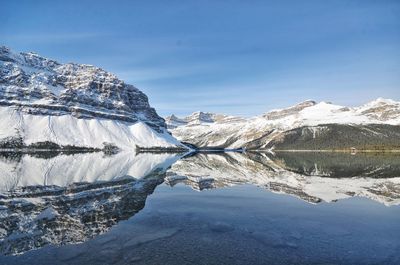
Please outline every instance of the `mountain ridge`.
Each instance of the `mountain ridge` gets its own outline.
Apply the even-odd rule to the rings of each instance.
[[[225,117],[232,117],[245,120],[246,119],[250,119],[258,117],[267,117],[273,113],[277,113],[283,111],[285,112],[289,110],[296,109],[300,111],[308,107],[311,107],[320,104],[330,105],[340,107],[339,110],[344,111],[357,110],[360,112],[362,112],[369,108],[374,109],[379,107],[385,104],[389,105],[394,105],[398,108],[400,108],[400,101],[393,100],[388,98],[379,97],[358,106],[352,107],[337,105],[329,101],[322,101],[318,102],[312,99],[308,99],[300,102],[291,106],[284,108],[272,109],[264,113],[246,118],[246,117],[231,115],[223,113],[202,111],[196,111],[186,116],[177,116],[176,114],[172,114],[165,117],[165,120],[168,121],[168,118],[173,119],[183,120],[184,121],[189,119],[199,113],[206,114],[212,116],[219,115]],[[400,122],[399,120],[395,122]]]
[[[170,128],[170,121],[167,117],[166,121],[173,135],[182,142],[189,143],[201,148],[213,147],[214,148],[231,148],[235,149],[240,148],[262,149],[266,147],[270,141],[282,138],[284,132],[303,127],[308,127],[312,130],[320,125],[326,125],[331,128],[341,125],[347,125],[366,126],[372,124],[398,126],[400,125],[400,102],[389,99],[379,98],[358,107],[349,107],[337,105],[327,102],[317,102],[312,100],[308,100],[284,109],[275,109],[261,115],[247,118],[228,116],[221,114],[211,114],[224,116],[225,118],[211,122],[189,123],[174,124]],[[379,133],[370,131],[371,135]],[[176,118],[182,120],[184,120],[188,118]],[[360,135],[355,135],[352,137],[360,137]]]

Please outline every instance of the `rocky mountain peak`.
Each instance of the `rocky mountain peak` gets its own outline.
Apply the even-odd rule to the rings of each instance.
[[[222,114],[218,114],[209,112],[197,111],[183,118],[178,117],[173,114],[165,118],[167,125],[169,129],[173,129],[179,127],[179,126],[190,125],[188,126],[203,124],[211,124],[217,122],[222,122],[227,121],[233,118],[238,118],[236,117],[232,117]]]
[[[214,122],[214,118],[216,117],[216,114],[207,112],[198,111],[193,113],[184,119],[188,122],[198,121],[199,122]]]
[[[166,117],[165,120],[179,120],[179,118],[174,114],[171,115]]]
[[[302,102],[288,108],[283,109],[273,110],[263,115],[263,117],[269,120],[273,120],[283,118],[287,116],[295,114],[304,109],[308,107],[309,107],[313,106],[317,104],[315,101],[311,100],[307,100],[303,102]]]
[[[180,118],[173,114],[171,115],[166,117],[165,119],[167,126],[168,129],[173,129],[179,126],[186,125],[187,123],[186,121]]]
[[[317,104],[317,102],[313,100],[309,100],[311,99],[307,100],[306,100],[295,105],[292,107],[307,107],[312,106]],[[326,102],[326,103],[331,104],[330,102]]]
[[[357,108],[355,108],[356,112],[378,120],[385,121],[400,118],[400,103],[390,99],[378,98],[374,100]]]
[[[164,121],[149,104],[147,96],[135,87],[125,83],[114,75],[100,68],[91,65],[71,63],[62,64],[34,53],[15,53],[3,45],[0,49],[0,105],[14,106],[27,113],[42,115],[59,115],[70,114],[79,118],[87,118],[94,117],[132,122],[142,121],[156,129],[167,127]]]
[[[367,105],[378,105],[395,104],[399,104],[399,103],[391,99],[381,98],[383,97],[378,97],[378,98],[366,104]]]

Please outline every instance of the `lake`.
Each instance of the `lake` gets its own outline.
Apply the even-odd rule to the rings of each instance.
[[[291,152],[269,153],[221,153],[217,152],[190,154],[152,153],[135,154],[122,152],[111,156],[100,153],[78,154],[41,153],[29,154],[4,153],[0,154],[0,264],[381,264],[400,264],[400,154],[304,153]]]

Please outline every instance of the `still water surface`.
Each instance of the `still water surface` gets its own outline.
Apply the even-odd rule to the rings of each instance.
[[[70,155],[62,154],[20,155],[0,155],[0,264],[400,264],[400,157],[395,155],[308,153],[284,153],[274,154],[252,153],[215,153],[186,156],[171,154],[140,154],[120,153],[113,156],[105,156],[100,153]]]

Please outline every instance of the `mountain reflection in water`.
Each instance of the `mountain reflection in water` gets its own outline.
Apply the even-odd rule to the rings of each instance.
[[[367,197],[387,205],[395,205],[400,204],[400,155],[354,155],[339,153],[304,153],[282,152],[273,155],[264,153],[232,153],[200,154],[182,159],[173,164],[167,175],[167,183],[171,185],[181,182],[191,186],[195,189],[199,190],[243,184],[251,184],[265,188],[274,192],[290,194],[309,202],[316,203],[323,201],[328,202],[355,196]]]
[[[106,156],[101,153],[61,155],[56,156],[3,154],[0,159],[0,252],[5,256],[20,254],[49,245],[58,246],[85,242],[107,232],[122,220],[128,220],[144,208],[147,199],[161,183],[172,187],[180,183],[200,191],[247,184],[277,193],[289,194],[309,203],[332,202],[351,197],[364,197],[387,206],[394,206],[400,204],[400,156],[390,155],[322,153],[279,153],[274,154],[258,153],[202,153],[186,156],[175,154],[154,154],[144,153],[136,155],[122,152],[112,156]],[[228,231],[232,228],[223,223],[216,223],[213,229],[217,231]],[[162,230],[160,238],[173,236],[179,229]],[[9,260],[0,258],[0,263],[8,262],[17,264],[21,255]],[[229,202],[221,201],[222,205]]]

